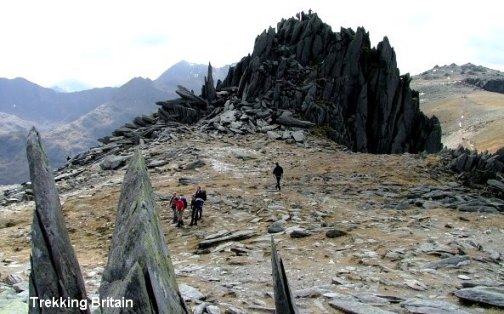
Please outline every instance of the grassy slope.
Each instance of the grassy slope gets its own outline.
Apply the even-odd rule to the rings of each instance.
[[[486,150],[493,152],[504,145],[504,94],[494,93],[474,88],[452,80],[429,81],[416,79],[413,83],[413,87],[421,92],[421,110],[428,115],[436,115],[441,121],[443,132],[443,144],[450,148],[455,148],[460,145],[480,151]]]

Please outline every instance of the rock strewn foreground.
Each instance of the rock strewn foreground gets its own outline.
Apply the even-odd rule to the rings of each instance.
[[[489,288],[503,286],[502,262],[504,254],[501,246],[503,217],[502,204],[458,184],[454,176],[438,170],[439,157],[434,155],[376,155],[353,153],[308,133],[304,144],[289,144],[259,135],[237,136],[206,134],[192,128],[176,134],[176,140],[169,137],[157,140],[143,150],[159,208],[162,230],[170,246],[170,255],[181,294],[190,309],[201,311],[218,309],[232,313],[262,313],[274,309],[271,264],[270,232],[273,232],[295,302],[300,312],[320,313],[331,312],[334,306],[400,312],[408,309],[447,307],[456,312],[478,313],[479,307],[460,304],[453,293],[463,288],[480,287],[471,291],[470,298],[493,296],[492,302],[499,302],[499,289]],[[108,257],[125,169],[124,165],[116,170],[102,170],[96,162],[83,166],[73,166],[58,175],[57,186],[61,194],[65,219],[80,263],[89,295],[96,296]],[[0,215],[0,251],[4,252],[0,265],[3,282],[20,292],[14,298],[22,298],[30,250],[29,235],[33,201],[7,205]],[[197,227],[175,228],[171,223],[172,215],[167,203],[172,191],[191,195],[197,184],[206,188],[209,198],[204,209],[204,219]],[[280,161],[286,172],[282,193],[275,192],[271,170],[273,158]],[[239,234],[239,231],[253,236],[215,243],[202,249],[199,245],[217,234]],[[464,200],[483,202],[495,212],[467,212],[462,206]],[[135,148],[123,150],[122,156],[133,156]]]

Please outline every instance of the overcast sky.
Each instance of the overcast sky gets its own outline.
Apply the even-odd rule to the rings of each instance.
[[[396,52],[400,73],[417,74],[436,65],[473,63],[504,71],[504,24],[502,14],[504,6],[502,0],[458,1],[441,0],[403,1],[375,1],[299,0],[211,1],[129,0],[5,0],[0,2],[0,77],[12,78],[23,77],[48,88],[65,79],[76,79],[93,86],[118,86],[137,76],[154,79],[173,64],[181,60],[205,64],[209,61],[216,66],[234,63],[252,51],[255,37],[269,26],[274,26],[283,18],[294,16],[298,11],[312,9],[336,32],[342,27],[355,29],[363,25],[370,34],[373,47],[386,35]]]

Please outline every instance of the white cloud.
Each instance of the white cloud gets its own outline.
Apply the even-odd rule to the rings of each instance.
[[[364,26],[370,33],[373,46],[386,35],[396,51],[399,69],[403,72],[419,73],[437,64],[470,62],[494,67],[503,70],[502,59],[497,58],[491,43],[497,41],[502,42],[502,26],[498,1],[485,1],[485,6],[467,1],[362,1],[342,2],[321,0],[261,1],[249,2],[216,0],[212,1],[100,0],[77,1],[59,0],[19,0],[0,2],[0,23],[2,47],[0,51],[0,77],[22,76],[47,87],[64,79],[72,78],[97,86],[120,85],[135,76],[155,78],[170,66],[182,59],[199,63],[211,62],[218,66],[235,62],[252,51],[255,38],[263,29],[273,26],[283,18],[294,16],[297,11],[312,9],[337,32],[341,26],[354,28]]]

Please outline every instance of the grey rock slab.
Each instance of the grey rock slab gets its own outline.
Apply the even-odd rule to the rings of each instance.
[[[175,279],[175,274],[170,255],[161,227],[159,213],[155,205],[152,186],[140,150],[136,150],[129,163],[127,171],[124,177],[117,213],[116,221],[109,252],[107,264],[103,272],[99,293],[102,300],[108,298],[119,299],[123,298],[132,300],[134,305],[134,313],[189,313],[180,295],[179,289]],[[102,314],[117,313],[117,309],[110,307],[102,307]]]
[[[487,185],[488,185],[493,188],[497,189],[504,192],[504,183],[498,180],[493,179],[489,179],[488,181],[487,179]]]
[[[181,294],[184,301],[197,300],[202,300],[206,298],[206,296],[197,289],[193,287],[186,284],[180,284],[179,286],[180,294]]]
[[[199,180],[193,177],[182,177],[178,179],[178,182],[183,185],[185,185],[196,184],[198,181]]]
[[[198,168],[200,168],[206,165],[206,164],[203,160],[197,159],[199,160],[196,160],[187,164],[184,166],[184,170],[194,170]]]
[[[41,299],[64,298],[68,297],[77,300],[86,299],[86,293],[83,279],[77,259],[66,228],[58,193],[52,171],[45,152],[42,146],[40,136],[36,129],[32,128],[28,135],[26,152],[29,166],[30,177],[32,182],[35,204],[31,233],[31,256],[30,260],[31,268],[29,287],[29,297],[36,297]],[[42,309],[35,307],[29,307],[29,313],[40,313]],[[81,313],[90,313],[87,309]]]
[[[456,208],[460,211],[465,212],[479,212],[494,213],[498,212],[497,208],[485,205],[486,204],[476,205],[465,204],[461,204]]]
[[[270,139],[274,140],[281,139],[282,137],[282,135],[277,132],[273,131],[267,131],[267,135]]]
[[[454,304],[448,302],[437,300],[429,300],[414,298],[416,299],[408,299],[400,303],[400,306],[406,309],[409,313],[424,314],[467,314],[468,312],[464,311],[458,306]]]
[[[220,123],[223,124],[230,124],[235,121],[236,121],[236,117],[237,111],[235,110],[228,110],[221,114],[220,119]]]
[[[384,310],[378,307],[359,302],[354,301],[334,300],[334,299],[329,302],[330,306],[345,313],[358,314],[392,314],[395,312]]]
[[[169,161],[167,160],[151,160],[147,165],[148,168],[154,168],[163,166],[169,163]]]
[[[227,232],[220,236],[209,239],[204,240],[199,243],[198,246],[200,249],[205,248],[207,248],[220,243],[230,241],[238,241],[250,238],[256,235],[255,231],[247,230],[242,230],[244,231]]]
[[[115,170],[125,165],[126,161],[131,157],[127,156],[122,156],[110,155],[105,157],[99,165],[102,170]]]
[[[481,303],[493,306],[504,308],[504,287],[492,287],[479,286],[471,288],[463,288],[458,290],[454,293],[458,298],[468,302],[472,302]]]
[[[246,312],[242,309],[241,309],[234,307],[230,307],[226,309],[224,313],[227,314],[246,314]]]
[[[423,268],[431,269],[448,268],[458,268],[464,265],[466,265],[470,263],[470,258],[467,256],[453,256],[455,257],[451,257],[432,262],[425,264]]]
[[[296,142],[300,143],[304,142],[306,138],[304,132],[301,130],[297,131],[292,132],[292,137]]]

